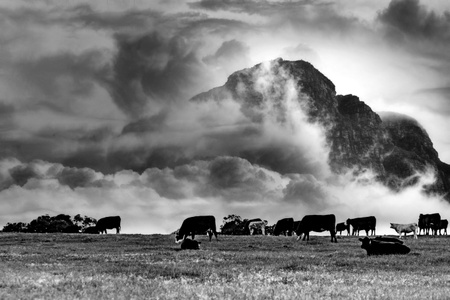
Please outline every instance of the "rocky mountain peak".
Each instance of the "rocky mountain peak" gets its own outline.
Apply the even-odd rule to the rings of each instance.
[[[324,130],[329,151],[328,163],[332,172],[339,173],[350,171],[357,173],[370,170],[377,174],[378,180],[394,190],[399,190],[418,181],[418,173],[433,170],[436,177],[436,183],[426,187],[427,192],[439,195],[450,201],[450,167],[439,160],[438,155],[427,133],[417,121],[407,116],[385,112],[380,116],[355,95],[336,95],[335,86],[329,79],[308,62],[302,61],[287,61],[280,58],[275,60],[236,72],[230,75],[224,86],[218,87],[194,97],[190,101],[220,101],[231,98],[241,104],[241,110],[252,122],[262,122],[268,113],[277,113],[281,123],[288,108],[282,103],[289,97],[290,89],[294,88],[298,93],[296,99],[310,123],[320,124]],[[263,153],[247,155],[241,153],[243,157],[283,173],[295,170],[281,167],[287,165],[280,162],[283,158],[276,160],[265,160]]]

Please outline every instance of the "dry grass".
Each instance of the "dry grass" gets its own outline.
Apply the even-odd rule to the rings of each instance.
[[[330,243],[328,237],[312,237],[309,243],[296,241],[294,237],[248,236],[221,236],[219,241],[208,242],[206,237],[198,237],[202,242],[200,251],[179,251],[179,247],[170,235],[94,235],[70,234],[10,234],[2,233],[0,237],[0,299],[207,299],[406,299],[436,299],[447,298],[450,293],[450,253],[447,248],[450,240],[446,237],[421,237],[417,240],[407,239],[406,243],[412,250],[410,254],[403,256],[389,256],[367,257],[357,238],[346,237],[338,240],[337,244]]]

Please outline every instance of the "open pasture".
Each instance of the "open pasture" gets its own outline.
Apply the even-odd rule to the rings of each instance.
[[[36,234],[0,233],[0,299],[316,299],[441,299],[450,296],[450,252],[448,248],[450,240],[447,236],[421,237],[416,241],[409,237],[404,241],[411,249],[411,253],[404,255],[376,256],[368,257],[357,237],[338,237],[338,243],[331,243],[329,236],[312,236],[309,242],[296,241],[295,237],[255,236],[219,236],[219,241],[209,242],[206,236],[199,236],[201,250],[180,251],[180,245],[174,244],[174,235],[135,235]]]

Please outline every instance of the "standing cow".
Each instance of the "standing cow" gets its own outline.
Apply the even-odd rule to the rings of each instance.
[[[439,223],[432,226],[432,230],[437,233],[438,231],[440,236],[442,234],[441,230],[444,230],[444,234],[447,235],[448,220],[446,219],[441,219]]]
[[[334,214],[330,214],[328,215],[308,215],[303,218],[300,222],[296,230],[295,230],[298,237],[297,240],[299,240],[303,234],[304,235],[302,240],[309,239],[309,235],[310,231],[321,232],[326,231],[330,231],[331,237],[331,242],[337,242],[336,233],[335,231],[336,219]]]
[[[291,236],[292,234],[294,223],[294,219],[292,218],[286,218],[279,220],[276,224],[273,233],[273,235],[277,236],[281,234]]]
[[[399,235],[399,238],[401,238],[401,234],[404,233],[405,238],[406,236],[406,234],[412,232],[413,232],[415,240],[416,238],[417,240],[417,236],[416,232],[418,227],[419,226],[415,223],[406,224],[390,223],[391,224],[390,228],[394,229]]]
[[[116,234],[120,233],[121,227],[121,220],[120,216],[108,216],[110,217],[106,217],[99,219],[96,225],[96,228],[99,233],[103,233],[107,234],[107,229],[116,229]]]
[[[425,235],[429,235],[429,232],[431,228],[432,230],[432,234],[437,234],[437,233],[434,228],[440,224],[441,217],[439,213],[434,213],[432,214],[420,214],[419,217],[418,223],[419,231],[419,235],[422,230],[423,230]]]
[[[191,235],[193,241],[196,233],[199,234],[208,233],[210,242],[211,241],[213,233],[218,241],[217,234],[215,217],[211,215],[207,215],[205,216],[195,216],[187,218],[184,220],[174,240],[178,243],[186,239],[187,236]]]
[[[350,227],[347,223],[346,225],[345,222],[341,222],[341,223],[336,224],[336,233],[339,232],[341,236],[342,235],[342,231],[347,231],[347,236],[351,235],[350,234]]]
[[[359,233],[360,229],[365,231],[367,236],[369,236],[370,231],[372,231],[371,235],[375,235],[376,222],[376,218],[374,216],[370,216],[368,217],[364,217],[349,219],[347,219],[347,225],[349,226],[351,225],[353,229],[352,231],[352,235],[356,235],[356,233],[359,237]]]

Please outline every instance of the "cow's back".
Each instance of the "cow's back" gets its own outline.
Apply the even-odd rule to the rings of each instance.
[[[188,234],[191,232],[200,231],[205,231],[209,229],[210,229],[214,232],[216,232],[216,226],[215,217],[211,215],[208,215],[204,216],[196,216],[190,217],[185,219],[182,224],[180,230],[180,234]]]
[[[108,216],[110,217],[105,217],[98,220],[97,225],[97,227],[102,228],[111,229],[120,227],[121,220],[120,216]]]
[[[279,220],[276,224],[274,230],[274,235],[278,235],[285,231],[292,231],[294,226],[294,222],[293,218],[286,218]]]
[[[308,215],[303,218],[301,222],[302,228],[303,226],[303,231],[316,231],[333,230],[334,232],[336,221],[336,219],[334,214],[329,214],[331,215]]]

